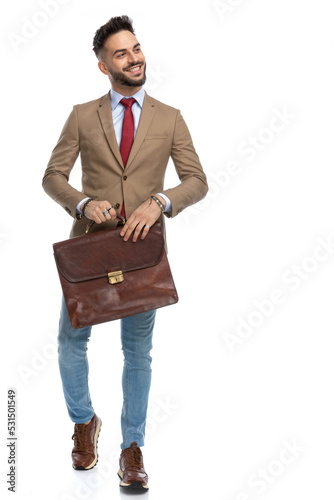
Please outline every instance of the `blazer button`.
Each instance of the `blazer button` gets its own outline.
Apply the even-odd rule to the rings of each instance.
[[[117,211],[120,207],[120,204],[118,203],[114,205],[114,207]]]
[[[124,182],[125,181],[127,180],[127,176],[125,174],[123,177]]]

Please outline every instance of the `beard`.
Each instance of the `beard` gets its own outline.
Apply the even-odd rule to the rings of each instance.
[[[142,79],[132,78],[131,77],[122,72],[113,71],[108,65],[107,67],[109,72],[114,82],[119,85],[131,87],[138,87],[143,85],[146,81],[146,63],[144,63],[144,71]],[[138,65],[142,65],[142,63],[138,62],[124,69],[127,70]]]

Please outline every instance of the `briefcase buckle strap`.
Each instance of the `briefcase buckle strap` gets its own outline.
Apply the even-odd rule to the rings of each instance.
[[[108,274],[109,283],[113,285],[124,281],[124,279],[123,272],[120,270],[116,271],[110,272]]]

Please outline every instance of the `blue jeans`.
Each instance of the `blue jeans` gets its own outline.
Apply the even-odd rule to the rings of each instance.
[[[137,442],[138,446],[144,446],[146,417],[151,379],[151,360],[150,351],[152,347],[152,338],[156,311],[151,311],[121,319],[121,338],[124,361],[122,378],[123,398],[123,404],[121,416],[121,425],[123,440],[121,449],[129,448],[132,442]],[[88,377],[89,369],[87,355],[87,345],[90,338],[92,326],[78,329],[72,328],[68,315],[66,305],[63,297],[59,324],[58,347],[58,355],[59,365],[65,399],[69,415],[72,421],[76,423],[83,423],[88,421],[95,415],[91,400],[88,383]]]

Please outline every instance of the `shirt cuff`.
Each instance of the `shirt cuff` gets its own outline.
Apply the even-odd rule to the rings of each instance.
[[[164,212],[169,213],[171,209],[171,202],[169,198],[165,195],[161,193],[156,193],[160,196],[166,201],[166,206],[164,210]]]
[[[76,210],[78,214],[82,214],[82,213],[80,209],[81,205],[90,198],[88,197],[85,198],[79,202],[79,203],[76,208]]]

